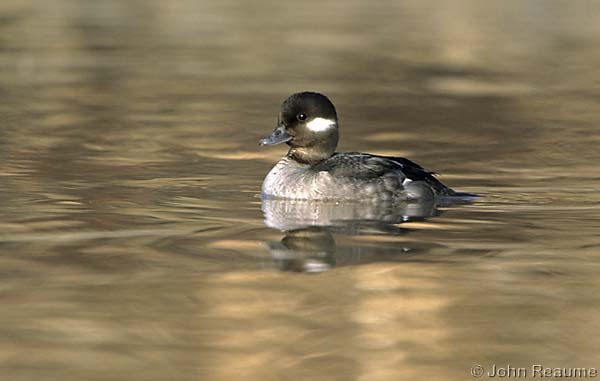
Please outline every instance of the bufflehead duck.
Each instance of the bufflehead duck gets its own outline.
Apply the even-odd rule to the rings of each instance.
[[[277,126],[273,132],[258,143],[262,146],[286,143],[290,148],[288,154],[275,165],[266,177],[262,185],[263,196],[290,199],[321,200],[422,201],[457,195],[454,191],[444,185],[429,172],[417,164],[405,158],[382,156],[356,152],[342,153],[335,152],[338,141],[338,121],[335,107],[327,97],[315,92],[301,92],[290,95],[282,104]]]

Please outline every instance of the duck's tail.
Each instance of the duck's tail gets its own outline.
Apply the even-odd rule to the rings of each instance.
[[[442,203],[446,203],[450,204],[455,203],[469,203],[474,201],[481,197],[481,195],[473,194],[474,193],[458,192],[450,189],[446,194],[442,195],[441,199]]]

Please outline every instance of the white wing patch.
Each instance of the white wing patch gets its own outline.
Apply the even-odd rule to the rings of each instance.
[[[310,121],[306,126],[311,130],[315,132],[322,132],[327,130],[335,126],[336,122],[333,120],[317,117]]]

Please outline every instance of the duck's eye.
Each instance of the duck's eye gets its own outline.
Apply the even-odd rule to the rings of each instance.
[[[297,116],[297,119],[301,121],[302,121],[306,120],[307,116],[307,115],[303,113],[299,113]]]

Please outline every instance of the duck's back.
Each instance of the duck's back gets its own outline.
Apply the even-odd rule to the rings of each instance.
[[[414,199],[421,200],[451,195],[455,193],[436,179],[433,175],[414,162],[404,158],[381,156],[352,152],[350,153],[336,153],[329,158],[312,165],[299,163],[292,159],[287,157],[281,160],[272,170],[263,183],[263,193],[271,196],[298,199],[365,200],[403,200]]]

